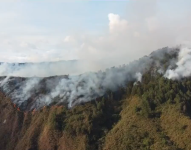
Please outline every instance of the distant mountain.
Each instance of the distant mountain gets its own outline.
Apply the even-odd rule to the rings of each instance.
[[[61,60],[59,61],[42,62],[21,62],[23,63],[15,62],[0,62],[0,65],[5,64],[5,63],[11,65],[25,65],[38,64],[42,64],[55,63],[75,63],[79,61],[80,60]]]
[[[82,61],[78,60],[71,60],[69,61],[64,61],[46,62],[42,62],[34,63],[30,62],[24,63],[7,63],[1,62],[0,65],[0,76],[6,76],[25,77],[32,77],[36,76],[41,77],[45,77],[57,75],[71,74],[73,75],[81,73],[86,72],[86,68],[82,69],[82,67],[79,67],[83,65]]]

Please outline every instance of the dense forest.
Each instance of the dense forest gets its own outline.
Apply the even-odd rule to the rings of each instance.
[[[154,61],[147,68],[142,75],[141,81],[132,80],[125,83],[114,90],[109,89],[102,95],[89,102],[83,102],[70,108],[63,104],[57,105],[52,104],[33,111],[27,111],[21,110],[12,102],[11,98],[1,91],[0,96],[0,149],[5,150],[86,150],[143,150],[191,150],[191,145],[190,141],[191,135],[191,79],[189,76],[176,80],[167,78],[159,71],[158,67],[162,68],[166,71],[171,65],[171,69],[176,68],[176,64],[171,61],[177,58],[177,48],[171,53],[164,52],[162,56],[157,54],[164,50],[163,49],[150,54]]]

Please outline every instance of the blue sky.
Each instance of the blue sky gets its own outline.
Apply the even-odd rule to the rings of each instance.
[[[117,1],[100,1],[96,0],[92,1],[76,1],[74,0],[70,2],[63,1],[31,0],[18,0],[15,2],[11,2],[12,0],[8,0],[10,2],[0,1],[0,61],[11,62],[23,62],[30,61],[30,62],[66,60],[76,59],[91,60],[105,64],[108,62],[112,65],[117,65],[128,62],[148,54],[154,50],[166,46],[175,46],[181,44],[188,46],[190,46],[191,36],[191,9],[191,0],[139,0]],[[105,62],[100,61],[105,59]]]
[[[110,2],[92,1],[82,2],[84,1],[76,2],[55,2],[33,1],[24,1],[26,2],[3,3],[0,6],[0,11],[6,13],[13,12],[21,17],[21,23],[27,25],[35,27],[43,30],[47,30],[47,32],[51,32],[55,33],[66,34],[70,33],[71,31],[75,31],[83,30],[88,32],[90,31],[95,32],[93,31],[101,30],[107,26],[108,22],[107,15],[112,12],[112,13],[116,13],[123,16],[125,13],[127,2],[114,2],[116,1]]]
[[[67,34],[73,31],[77,31],[82,30],[86,32],[96,32],[103,29],[107,28],[108,22],[107,14],[112,13],[120,15],[118,16],[125,17],[131,19],[141,16],[141,12],[138,11],[139,14],[135,13],[136,17],[134,14],[137,10],[132,10],[131,5],[132,1],[100,1],[96,0],[92,1],[83,1],[61,2],[47,2],[44,0],[27,0],[20,2],[1,2],[2,4],[0,6],[1,12],[6,12],[4,13],[13,12],[23,18],[19,21],[23,24],[35,27],[44,30],[55,33]],[[182,17],[189,9],[191,5],[191,1],[188,0],[183,2],[180,0],[169,0],[165,1],[163,0],[157,2],[158,8],[153,10],[159,9],[160,13],[164,13],[170,17]],[[140,7],[144,7],[150,10],[148,12],[154,9],[149,7],[150,4],[152,7],[155,0],[151,2],[147,0],[145,1],[143,0],[140,5]]]

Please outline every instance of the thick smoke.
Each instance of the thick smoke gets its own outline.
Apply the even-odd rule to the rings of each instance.
[[[96,98],[104,96],[107,92],[112,91],[114,92],[121,87],[125,87],[130,82],[135,82],[133,83],[141,82],[143,74],[153,68],[154,73],[160,73],[164,75],[164,77],[171,79],[177,79],[191,75],[191,71],[189,67],[191,63],[191,50],[187,48],[163,48],[163,49],[155,51],[148,56],[143,57],[138,60],[132,62],[127,65],[123,65],[119,67],[113,67],[104,71],[93,72],[89,72],[78,75],[64,75],[44,77],[13,77],[13,75],[23,75],[23,67],[27,67],[25,65],[15,66],[17,69],[14,68],[14,66],[5,69],[1,66],[1,70],[7,70],[2,73],[6,74],[9,70],[10,75],[3,77],[3,75],[0,79],[0,84],[1,90],[7,94],[12,100],[15,103],[20,107],[26,110],[30,110],[48,105],[57,104],[55,105],[65,104],[69,107],[96,99]],[[164,59],[169,60],[163,65]],[[49,68],[43,68],[48,72],[50,71]],[[27,71],[35,71],[29,68],[28,67]],[[34,75],[34,72],[30,73]]]
[[[140,73],[136,73],[135,76],[137,77],[137,81],[141,82],[142,78],[142,74],[139,72]]]
[[[35,30],[27,25],[25,21],[20,18],[32,18],[31,14],[35,15],[31,9],[23,9],[19,8],[11,17],[7,23],[4,18],[0,26],[4,34],[0,35],[1,42],[0,45],[1,52],[0,59],[5,62],[29,62],[52,61],[74,59],[81,61],[60,61],[52,63],[30,63],[16,64],[4,63],[0,65],[0,89],[4,92],[20,107],[31,109],[53,104],[61,104],[66,103],[70,107],[79,103],[93,100],[100,96],[102,96],[108,91],[114,91],[120,87],[126,86],[129,81],[133,81],[134,83],[141,82],[143,74],[153,66],[156,67],[155,71],[170,79],[179,79],[190,75],[190,69],[189,69],[191,57],[190,49],[182,48],[178,54],[178,57],[170,58],[169,64],[161,64],[162,58],[177,52],[167,48],[153,52],[150,56],[142,58],[127,65],[105,69],[114,65],[125,64],[150,52],[154,49],[168,45],[171,46],[179,44],[190,45],[191,36],[190,31],[191,24],[190,19],[190,0],[185,0],[184,2],[160,0],[160,4],[157,0],[149,0],[146,2],[138,0],[128,1],[127,7],[127,14],[115,14],[105,10],[103,11],[108,13],[108,26],[103,28],[104,32],[100,32],[96,30],[96,34],[82,30],[80,24],[76,24],[74,32],[68,33],[69,35],[60,36],[64,28],[58,28],[56,32],[46,30],[42,32],[43,26]],[[48,6],[47,13],[45,13],[36,12],[37,18],[40,17],[41,22],[46,21],[47,14],[53,11]],[[93,25],[106,26],[102,23],[102,17],[92,17],[95,24]],[[58,22],[54,22],[56,26],[61,23],[60,20],[68,21],[59,17],[54,17],[54,21],[58,19]],[[11,7],[5,7],[8,14],[7,19]],[[50,16],[49,23],[44,24],[53,24]],[[78,12],[82,12],[87,9],[82,8],[85,10],[78,9]],[[82,13],[84,18],[87,13]],[[79,21],[85,20],[78,17]],[[86,22],[82,25],[86,28]],[[38,3],[37,7],[42,8]],[[100,18],[100,21],[94,18]],[[21,31],[16,27],[20,27]],[[56,12],[63,12],[61,10]],[[24,17],[19,18],[20,15]],[[77,30],[82,32],[75,32]],[[89,72],[93,71],[96,73]],[[105,71],[100,71],[106,69]]]
[[[8,77],[1,77],[1,88],[7,95],[11,97],[12,101],[21,107],[29,109],[39,108],[45,105],[56,104],[61,104],[65,103],[70,107],[80,103],[89,101],[94,100],[98,97],[102,96],[108,91],[116,91],[120,87],[125,87],[129,81],[141,81],[142,75],[152,63],[152,59],[149,57],[144,57],[136,61],[133,62],[128,65],[124,65],[119,67],[113,67],[104,71],[99,71],[94,73],[90,72],[79,75],[61,76],[48,77],[44,78],[40,77],[32,77],[28,78],[18,77],[11,77],[10,75],[14,75],[15,71],[19,76],[19,71],[23,72],[22,66],[18,69],[10,69],[9,67],[10,74]],[[30,68],[27,69],[30,70]]]
[[[73,75],[84,73],[88,71],[91,71],[90,67],[88,65],[89,63],[84,61],[76,60],[72,60],[70,61],[63,61],[51,62],[33,63],[1,63],[0,68],[0,76],[8,76],[27,77],[47,77],[51,76],[68,74]],[[96,67],[91,70],[93,71],[97,71]]]
[[[191,63],[191,49],[187,48],[182,48],[178,55],[178,61],[176,63],[177,67],[174,69],[168,69],[165,74],[164,76],[168,78],[169,79],[180,79],[184,77],[187,77],[191,75],[191,67],[190,69]]]

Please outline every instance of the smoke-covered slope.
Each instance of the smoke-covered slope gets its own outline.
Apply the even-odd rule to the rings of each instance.
[[[34,63],[30,62],[22,63],[6,63],[0,62],[0,72],[1,76],[13,76],[32,77],[37,77],[35,76],[42,77],[46,77],[56,75],[61,75],[71,73],[71,74],[75,74],[79,72],[79,66],[83,65],[82,61],[76,60],[71,60],[69,61],[64,61],[46,62],[38,62]],[[84,71],[82,68],[82,72]],[[63,69],[60,69],[61,68]]]
[[[0,87],[3,92],[10,97],[15,104],[23,110],[29,110],[41,108],[44,106],[55,104],[59,105],[66,104],[70,107],[74,106],[74,105],[90,101],[100,97],[105,97],[108,90],[114,92],[119,88],[124,88],[130,82],[134,82],[141,81],[142,74],[143,74],[153,67],[154,67],[153,73],[160,73],[167,77],[173,77],[173,71],[169,69],[175,67],[179,50],[179,49],[162,48],[164,49],[159,50],[151,54],[129,64],[118,67],[113,67],[104,71],[100,71],[95,73],[85,73],[80,75],[66,76],[40,77],[31,77],[27,78],[21,77],[13,77],[10,75],[14,75],[15,71],[18,74],[23,72],[23,69],[12,69],[11,73],[6,77],[2,77],[0,80],[1,82]],[[179,77],[176,74],[175,77]],[[183,51],[181,49],[180,53]],[[165,65],[164,62],[166,58]]]
[[[70,110],[63,106],[57,106],[45,107],[39,110],[30,112],[23,112],[17,109],[13,104],[10,99],[1,93],[0,110],[1,117],[0,120],[0,143],[1,149],[8,150],[18,150],[23,149],[38,150],[61,150],[65,149],[67,150],[102,149],[106,150],[127,149],[151,149],[155,150],[168,149],[185,149],[189,150],[191,147],[189,138],[191,135],[191,121],[189,116],[191,115],[190,109],[191,107],[191,85],[190,78],[184,79],[180,81],[175,81],[166,79],[160,75],[152,77],[150,72],[143,74],[142,83],[138,82],[135,86],[133,82],[129,83],[126,89],[119,89],[118,92],[112,93],[108,93],[107,97],[83,104],[75,106]]]
[[[89,73],[74,77],[66,76],[57,76],[44,78],[2,77],[1,80],[0,107],[0,148],[6,150],[19,150],[23,149],[34,150],[61,150],[66,149],[70,150],[99,149],[109,150],[124,149],[151,149],[155,150],[168,149],[191,149],[190,141],[191,133],[191,122],[190,118],[191,114],[191,86],[189,64],[191,55],[189,49],[173,49],[166,48],[154,52],[149,56],[145,57],[128,65],[117,68],[113,68],[109,69],[104,72],[93,73]],[[65,98],[64,93],[70,93]],[[67,106],[73,106],[69,110]],[[37,110],[28,111],[35,108]],[[46,97],[49,97],[46,102]]]

